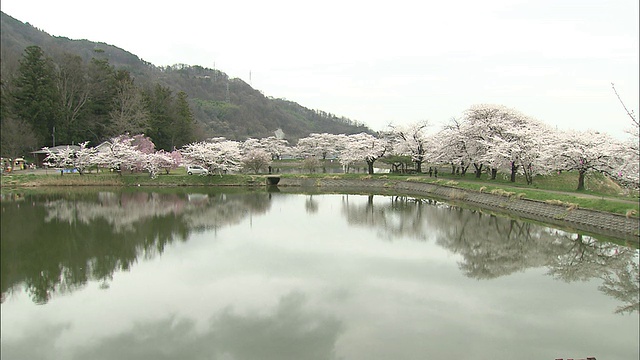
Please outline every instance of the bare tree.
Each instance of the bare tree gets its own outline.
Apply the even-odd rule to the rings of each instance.
[[[86,83],[86,70],[80,57],[76,55],[65,54],[63,60],[59,66],[57,81],[57,85],[60,96],[59,98],[61,105],[63,132],[64,137],[62,139],[63,142],[78,142],[82,140],[74,136],[78,130],[78,120],[82,110],[87,101],[89,94],[89,89]]]
[[[112,110],[109,114],[111,122],[109,133],[115,136],[127,133],[133,134],[142,133],[148,128],[149,114],[144,105],[143,97],[141,92],[134,84],[132,79],[128,78],[121,79],[117,86],[117,91]]]
[[[37,146],[37,140],[33,132],[29,123],[23,120],[17,120],[11,117],[7,117],[2,120],[0,136],[0,153],[4,156],[11,158],[22,156],[27,152],[35,150]]]

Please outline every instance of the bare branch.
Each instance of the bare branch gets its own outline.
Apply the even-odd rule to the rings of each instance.
[[[629,111],[619,95],[615,87],[614,83],[611,83],[613,91],[622,105],[624,109],[633,122],[637,127],[640,126],[640,124],[638,121],[638,120],[633,112],[634,111]]]

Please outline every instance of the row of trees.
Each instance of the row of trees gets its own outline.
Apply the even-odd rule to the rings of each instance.
[[[406,162],[412,162],[414,170],[421,173],[423,163],[450,166],[452,172],[464,176],[472,165],[476,178],[486,170],[492,179],[496,178],[498,172],[508,173],[512,182],[518,174],[524,176],[528,184],[532,184],[534,176],[560,171],[576,171],[578,175],[578,189],[584,189],[585,175],[590,172],[602,172],[627,186],[638,187],[640,155],[638,149],[639,133],[637,121],[633,120],[628,139],[621,141],[613,138],[606,134],[594,131],[557,130],[518,111],[499,105],[478,105],[468,108],[461,119],[453,119],[441,129],[434,129],[426,122],[419,122],[401,126],[391,126],[376,137],[364,134],[347,136],[326,134],[313,134],[297,143],[298,153],[324,158],[329,154],[336,154],[345,165],[354,161],[366,161],[369,166],[369,172],[373,173],[373,163],[382,157],[396,169],[406,166]]]
[[[73,144],[89,140],[95,144],[124,133],[145,133],[152,136],[157,147],[168,151],[196,140],[195,119],[188,105],[186,92],[174,94],[170,89],[159,84],[152,84],[142,87],[135,83],[132,75],[125,69],[115,69],[106,58],[100,58],[100,51],[87,64],[79,55],[65,54],[56,59],[48,57],[39,46],[29,46],[25,50],[17,68],[8,78],[2,78],[1,106],[2,148],[4,156],[15,157],[25,152],[52,144]]]
[[[267,167],[272,159],[279,158],[286,149],[286,141],[272,137],[261,139],[249,139],[243,142],[233,141],[222,138],[209,139],[208,141],[190,143],[184,146],[179,150],[168,152],[163,149],[157,149],[152,139],[142,134],[133,136],[123,135],[114,137],[96,147],[88,147],[88,141],[80,143],[77,148],[70,146],[54,149],[44,148],[47,154],[44,162],[49,166],[64,169],[76,169],[81,176],[92,169],[107,169],[119,172],[148,172],[151,177],[155,177],[163,171],[167,172],[182,165],[201,165],[218,174],[238,172],[244,169],[256,173]]]
[[[638,187],[638,170],[639,157],[637,143],[639,138],[637,121],[629,132],[631,136],[622,141],[600,132],[589,130],[583,131],[554,129],[541,122],[512,109],[494,105],[479,105],[469,108],[460,122],[455,120],[438,134],[444,146],[437,147],[435,159],[440,162],[446,161],[454,166],[459,163],[464,172],[468,166],[473,165],[476,176],[480,176],[483,166],[489,167],[494,179],[497,171],[504,171],[511,174],[511,181],[515,181],[515,175],[519,173],[524,175],[530,185],[534,176],[564,170],[578,172],[578,190],[584,189],[585,175],[590,172],[601,172],[627,185]]]
[[[169,153],[161,149],[156,152],[154,143],[144,135],[115,137],[108,144],[108,151],[89,148],[83,142],[76,154],[71,150],[50,154],[49,161],[57,167],[76,167],[82,173],[91,165],[131,171],[148,171],[153,177],[162,169],[169,169],[185,163],[207,167],[213,173],[231,173],[246,170],[257,173],[266,168],[272,159],[278,159],[284,154],[302,158],[314,158],[318,159],[337,158],[345,166],[365,162],[371,174],[374,170],[374,163],[380,159],[398,169],[412,162],[415,171],[421,172],[423,163],[451,166],[451,172],[464,176],[471,165],[477,178],[486,170],[494,180],[498,172],[508,173],[513,182],[519,173],[531,184],[534,176],[557,171],[576,171],[578,175],[578,189],[584,189],[584,178],[589,171],[603,172],[627,185],[638,187],[638,152],[633,139],[618,141],[604,134],[591,131],[557,131],[514,110],[500,106],[481,105],[470,107],[461,120],[456,119],[439,131],[433,131],[425,121],[403,126],[390,126],[388,130],[376,136],[363,133],[351,135],[316,134],[300,139],[295,146],[289,146],[286,140],[271,137],[240,142],[219,138],[186,144],[180,150]]]
[[[604,172],[621,180],[637,183],[637,173],[625,168],[626,164],[633,159],[633,153],[629,152],[627,144],[618,141],[603,133],[592,131],[564,131],[556,130],[515,110],[500,106],[477,105],[468,109],[461,120],[455,119],[438,134],[441,139],[440,144],[433,155],[437,161],[449,163],[456,172],[465,173],[472,164],[475,175],[479,177],[484,168],[490,171],[493,180],[499,170],[510,174],[511,181],[515,181],[515,176],[519,173],[525,176],[527,183],[531,184],[535,175],[565,170],[578,172],[579,178],[578,189],[584,189],[584,177],[588,171]]]
[[[181,149],[168,154],[163,148],[156,152],[154,143],[144,135],[115,137],[110,142],[110,150],[97,157],[84,142],[77,154],[51,154],[50,159],[58,166],[73,166],[83,172],[85,158],[93,165],[105,166],[115,169],[144,170],[155,176],[159,169],[175,167],[182,163],[205,166],[213,173],[231,173],[245,169],[256,173],[267,167],[271,160],[280,158],[284,154],[302,158],[331,159],[336,158],[346,167],[356,163],[367,163],[369,173],[374,173],[374,163],[381,158],[397,170],[412,166],[414,171],[422,172],[423,164],[451,166],[451,172],[464,176],[472,165],[476,177],[487,171],[494,180],[498,172],[509,174],[512,182],[519,173],[531,185],[534,176],[560,171],[576,171],[578,175],[578,189],[584,189],[585,174],[593,171],[604,173],[627,186],[638,187],[639,179],[638,126],[626,141],[620,141],[605,134],[593,131],[563,131],[554,129],[513,109],[498,105],[477,105],[469,108],[461,119],[454,119],[442,129],[434,129],[425,121],[402,126],[392,126],[375,136],[364,133],[351,135],[313,134],[299,140],[295,146],[291,146],[284,140],[271,137],[240,142],[219,138],[185,144]]]
[[[179,151],[167,152],[161,149],[156,151],[154,143],[147,137],[141,134],[134,136],[123,135],[115,137],[97,147],[88,147],[88,141],[79,144],[79,149],[69,146],[60,149],[52,150],[46,147],[44,149],[48,154],[44,161],[51,167],[68,169],[76,169],[81,175],[93,168],[100,169],[108,169],[120,172],[124,170],[132,172],[147,171],[153,178],[163,169],[167,171],[178,166],[182,161]]]

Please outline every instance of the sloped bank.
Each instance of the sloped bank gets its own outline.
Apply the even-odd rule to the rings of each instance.
[[[580,231],[614,237],[639,244],[640,224],[638,218],[628,217],[621,215],[593,210],[576,208],[571,210],[565,206],[527,199],[520,199],[444,186],[417,182],[369,179],[364,180],[340,179],[282,178],[278,186],[291,186],[307,188],[317,187],[329,190],[370,189],[374,191],[388,192],[442,199],[454,203],[461,203],[484,209],[505,213],[532,220]]]

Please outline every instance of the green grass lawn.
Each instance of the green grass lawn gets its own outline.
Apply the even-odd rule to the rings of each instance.
[[[491,180],[488,174],[483,173],[479,179],[475,177],[475,173],[468,173],[463,177],[451,174],[451,169],[439,168],[439,177],[443,178],[468,181],[469,182],[485,182],[507,186],[569,192],[577,192],[578,180],[578,174],[575,172],[563,172],[559,174],[541,175],[535,176],[531,185],[526,184],[524,176],[520,175],[516,176],[516,180],[513,184],[509,179],[508,174],[498,174],[495,180]],[[589,173],[585,179],[586,193],[595,194],[600,194],[610,196],[619,196],[626,191],[620,187],[614,182],[599,173]]]
[[[443,185],[452,186],[476,191],[489,192],[502,190],[506,192],[514,193],[516,197],[542,201],[559,201],[569,204],[576,204],[580,207],[621,214],[636,216],[640,211],[640,205],[637,191],[631,191],[622,188],[600,173],[594,173],[588,174],[585,180],[586,190],[577,192],[578,174],[574,172],[564,172],[557,174],[534,177],[533,184],[528,185],[523,176],[516,177],[516,182],[512,182],[499,173],[495,180],[491,180],[489,176],[483,173],[479,179],[472,173],[468,173],[463,177],[451,174],[451,169],[439,169],[439,178],[424,176],[409,176],[414,181],[437,182]]]

